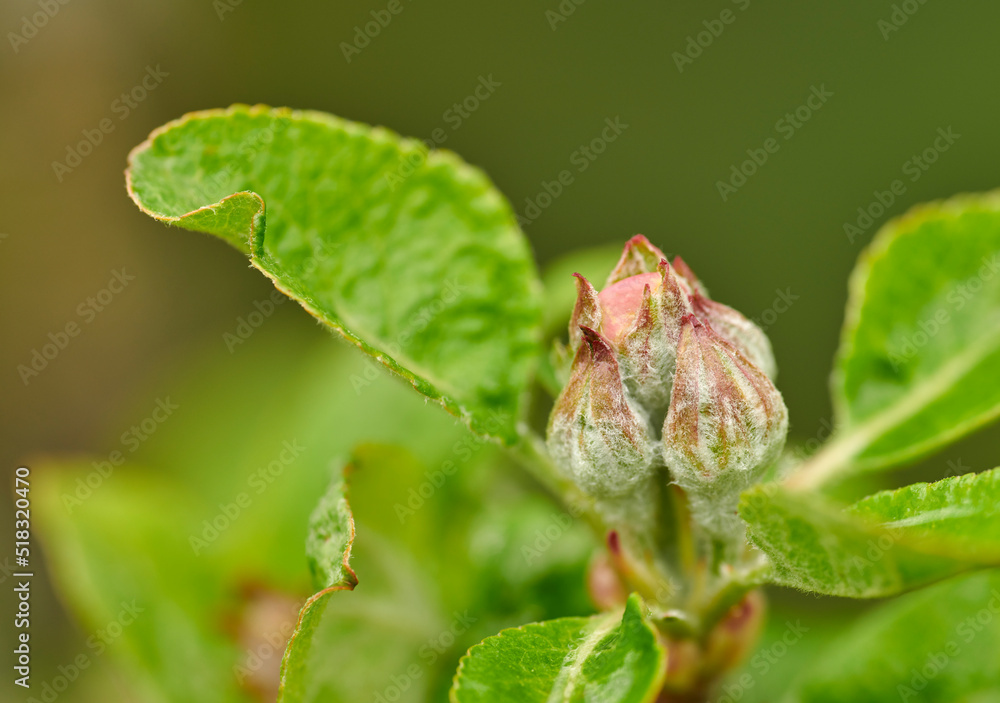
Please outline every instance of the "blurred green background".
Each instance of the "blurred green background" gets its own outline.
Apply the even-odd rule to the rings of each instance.
[[[911,4],[912,17],[890,2],[797,3],[750,0],[683,3],[581,1],[481,3],[402,1],[402,10],[358,52],[343,49],[387,2],[254,2],[250,0],[162,0],[139,3],[69,0],[42,23],[34,19],[48,2],[9,0],[0,7],[0,155],[0,279],[4,344],[0,348],[0,464],[4,473],[40,454],[83,453],[105,456],[119,445],[119,435],[172,390],[169,379],[205,355],[228,354],[223,338],[272,287],[229,247],[207,236],[166,229],[140,213],[125,195],[122,174],[127,152],[155,127],[187,111],[244,102],[320,109],[426,139],[443,129],[444,145],[487,171],[521,214],[541,265],[574,248],[619,242],[640,231],[669,253],[683,255],[718,298],[764,323],[775,347],[795,439],[816,437],[830,416],[826,379],[839,332],[849,270],[879,224],[919,202],[998,186],[1000,92],[989,77],[1000,67],[1000,5],[985,1]],[[45,678],[83,638],[53,593],[36,580],[37,676]],[[38,374],[25,381],[17,369],[56,334],[123,268],[133,280]],[[997,444],[995,427],[925,461],[908,479],[990,469]],[[329,336],[296,306],[279,306],[269,335],[319,341]],[[736,192],[722,198],[717,184],[773,136],[780,146]],[[906,191],[852,241],[843,229],[898,178]],[[114,127],[69,173],[52,166],[104,119]],[[582,172],[579,149],[601,135],[607,119],[628,125]],[[910,160],[934,145],[939,128],[960,136],[924,171]],[[565,168],[574,180],[535,217],[529,206]],[[784,117],[806,103],[814,88],[830,95],[799,127]],[[484,78],[496,88],[465,115],[453,107],[469,99]],[[161,76],[140,101],[122,102],[151,70]],[[6,584],[0,594],[4,614],[13,602]],[[11,506],[5,491],[0,513],[7,524]],[[268,389],[259,389],[252,401],[268,403]],[[347,369],[332,382],[349,386]]]

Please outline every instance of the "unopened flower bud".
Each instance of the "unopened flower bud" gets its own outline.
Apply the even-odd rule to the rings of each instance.
[[[670,406],[663,429],[664,459],[673,479],[690,496],[693,514],[711,531],[720,534],[728,533],[736,522],[735,509],[739,493],[760,480],[767,469],[778,457],[783,447],[787,431],[787,411],[781,395],[767,375],[709,325],[690,314],[683,320]]]
[[[707,491],[718,491],[728,486],[727,500],[734,500],[740,489],[754,482],[783,443],[786,425],[784,404],[768,377],[774,375],[774,358],[764,332],[735,310],[712,300],[689,266],[678,257],[671,266],[664,253],[639,234],[629,241],[601,291],[577,273],[577,302],[573,312],[565,359],[573,358],[568,380],[550,418],[548,439],[552,455],[583,489],[596,496],[620,496],[636,489],[641,478],[666,465],[682,488],[691,490],[693,507]],[[648,449],[660,440],[650,428],[662,428],[667,453]]]
[[[574,479],[583,490],[595,498],[608,498],[626,494],[651,474],[653,460],[657,453],[646,419],[627,397],[621,379],[616,355],[607,340],[590,328],[583,327],[581,344],[574,360],[570,378],[556,402],[549,423],[547,444],[553,457]]]

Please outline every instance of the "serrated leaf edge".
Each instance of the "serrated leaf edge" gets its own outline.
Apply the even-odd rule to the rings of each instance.
[[[591,622],[584,639],[580,645],[569,650],[564,661],[572,658],[574,662],[571,666],[577,673],[581,670],[587,655],[616,627],[622,625],[629,609],[635,609],[642,613],[644,609],[641,599],[637,594],[632,594],[628,599],[625,607],[620,613],[616,611],[608,611],[590,617],[576,616],[532,623],[504,629],[469,648],[460,661],[452,681],[452,686],[449,692],[449,703],[460,703],[458,696],[460,690],[463,671],[467,661],[474,655],[474,651],[484,646],[487,640],[509,636],[515,632],[544,626],[549,623],[572,621]],[[651,629],[657,641],[656,649],[658,654],[657,676],[650,688],[649,695],[639,703],[654,703],[659,695],[666,675],[667,652],[662,646],[654,627],[642,618],[646,626]],[[564,681],[563,668],[556,679],[554,686],[562,682],[564,686],[571,686],[573,681]],[[582,650],[584,656],[579,656]]]
[[[266,114],[293,119],[312,120],[350,132],[364,132],[376,139],[390,139],[398,143],[401,149],[424,149],[426,164],[446,163],[462,178],[479,180],[491,186],[488,192],[501,200],[505,200],[483,171],[467,163],[452,151],[445,149],[426,150],[426,146],[418,140],[402,136],[390,129],[346,120],[324,112],[283,107],[276,108],[262,104],[251,105],[235,104],[227,108],[216,108],[189,112],[154,129],[145,140],[130,151],[125,172],[126,192],[143,213],[160,222],[184,228],[184,221],[199,213],[216,209],[235,197],[251,196],[259,202],[259,210],[252,220],[246,249],[239,247],[230,239],[223,239],[250,257],[251,265],[269,278],[278,290],[299,303],[305,310],[394,373],[407,381],[418,392],[441,405],[447,412],[460,419],[474,433],[511,445],[519,439],[517,430],[507,433],[492,434],[486,427],[488,423],[479,419],[460,403],[436,388],[448,389],[449,385],[424,374],[419,375],[402,366],[390,355],[369,345],[339,320],[328,318],[308,297],[293,292],[286,286],[280,285],[276,274],[266,269],[262,263],[267,261],[262,248],[266,229],[265,202],[260,195],[252,191],[241,191],[230,195],[215,203],[206,205],[178,216],[156,212],[143,204],[134,186],[132,170],[133,162],[143,152],[149,149],[158,137],[191,121],[243,113],[251,115]],[[530,283],[536,298],[541,299],[542,285],[537,274]],[[523,409],[528,392],[523,390],[519,406]],[[540,350],[541,322],[535,336]],[[511,225],[518,227],[512,216]]]

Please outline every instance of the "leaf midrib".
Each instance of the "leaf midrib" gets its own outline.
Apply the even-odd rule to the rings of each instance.
[[[860,453],[874,440],[913,417],[947,393],[953,384],[1000,346],[1000,331],[986,336],[950,361],[915,386],[911,392],[900,397],[897,401],[875,416],[874,420],[855,426],[828,444],[787,481],[788,486],[796,490],[813,489],[825,483]],[[936,434],[929,440],[910,446],[902,456],[918,454],[929,446],[935,446],[951,436],[963,434],[969,425],[979,424],[993,415],[1000,414],[1000,407],[992,415],[986,414],[985,419],[975,418],[953,427],[950,431]]]
[[[603,620],[595,625],[576,648],[571,651],[564,662],[571,662],[562,667],[546,703],[565,703],[572,700],[572,695],[577,689],[584,665],[590,655],[601,641],[621,622],[609,613]]]

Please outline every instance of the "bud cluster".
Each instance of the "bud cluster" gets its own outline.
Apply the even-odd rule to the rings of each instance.
[[[711,532],[730,533],[739,492],[760,480],[782,451],[787,430],[787,410],[772,380],[777,370],[767,335],[740,313],[712,299],[686,263],[677,256],[671,265],[664,254],[640,234],[628,242],[621,258],[599,293],[587,279],[576,274],[578,297],[568,331],[572,364],[569,379],[556,402],[549,421],[548,447],[556,462],[589,494],[600,500],[625,496],[641,488],[665,466],[672,481],[685,490],[696,519]]]

